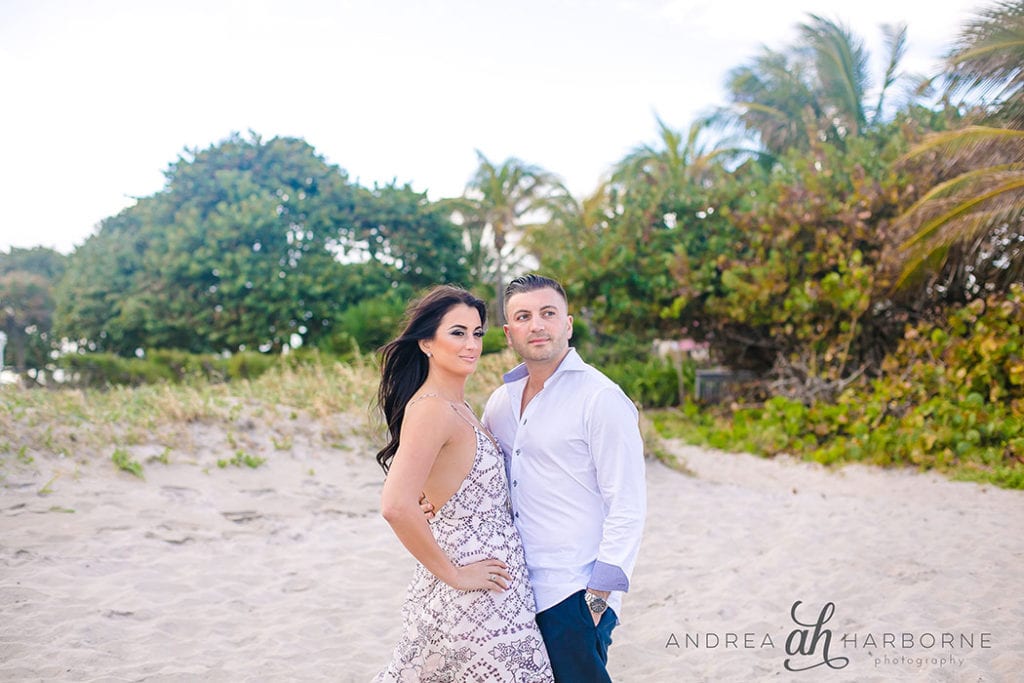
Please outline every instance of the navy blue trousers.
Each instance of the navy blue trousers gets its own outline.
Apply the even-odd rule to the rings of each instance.
[[[611,634],[619,620],[611,608],[607,609],[596,627],[581,590],[556,605],[537,614],[536,620],[543,637],[552,667],[556,683],[612,683],[606,667],[609,647],[612,643]]]

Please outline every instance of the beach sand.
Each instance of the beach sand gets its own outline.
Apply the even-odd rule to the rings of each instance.
[[[379,515],[380,472],[372,458],[374,447],[355,430],[343,443],[327,444],[314,423],[298,421],[284,444],[271,427],[245,419],[236,430],[247,452],[268,459],[258,467],[216,465],[233,454],[205,444],[224,444],[223,427],[191,422],[162,463],[163,445],[136,445],[127,451],[144,466],[144,481],[114,467],[108,453],[76,453],[73,459],[35,453],[5,457],[0,498],[0,681],[367,681],[386,663],[400,632],[400,605],[414,564]],[[669,441],[664,446],[688,465],[692,476],[648,461],[649,517],[645,540],[609,655],[615,681],[1024,681],[1024,493],[946,480],[938,475],[850,466],[834,471],[803,462],[715,452]]]

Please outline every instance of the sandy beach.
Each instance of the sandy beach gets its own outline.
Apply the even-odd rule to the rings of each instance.
[[[367,681],[384,665],[399,634],[400,604],[414,563],[377,513],[381,473],[372,459],[373,445],[355,429],[342,443],[326,444],[314,421],[296,421],[286,439],[273,428],[243,417],[233,430],[248,452],[267,459],[258,467],[216,465],[231,455],[217,426],[196,422],[185,425],[175,448],[143,444],[127,449],[144,467],[144,481],[114,467],[108,452],[81,453],[67,459],[41,453],[3,456],[0,521],[0,681]],[[649,518],[643,547],[611,651],[610,667],[616,681],[1019,681],[1024,673],[1024,493],[947,480],[938,475],[851,466],[833,471],[803,462],[708,451],[669,441],[664,444],[693,474],[681,473],[653,460],[648,462]]]

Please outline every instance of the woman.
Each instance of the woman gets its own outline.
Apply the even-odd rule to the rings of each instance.
[[[553,680],[544,644],[535,622],[535,606],[526,571],[521,541],[512,523],[503,457],[463,398],[466,380],[475,369],[481,352],[485,309],[482,301],[463,289],[439,285],[411,307],[403,334],[382,349],[382,376],[378,399],[387,422],[389,441],[376,457],[387,475],[382,493],[382,513],[404,546],[418,561],[403,609],[403,634],[388,667],[375,681],[486,681],[547,682]],[[418,504],[424,494],[435,506],[436,514],[429,522]]]

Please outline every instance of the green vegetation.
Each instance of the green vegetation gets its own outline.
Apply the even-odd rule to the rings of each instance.
[[[467,187],[467,191],[461,198],[449,200],[448,206],[463,229],[470,246],[468,254],[477,282],[493,282],[492,323],[498,325],[504,322],[504,286],[507,281],[506,274],[523,254],[514,248],[514,239],[525,230],[529,229],[528,218],[575,210],[575,202],[558,177],[548,171],[515,158],[496,164],[478,151],[478,167]],[[489,234],[491,244],[489,250],[484,235]]]
[[[246,466],[255,469],[266,462],[266,458],[250,455],[243,450],[239,449],[231,459],[217,459],[217,466],[222,469],[231,466],[241,467]]]
[[[174,349],[196,353],[280,350],[299,345],[346,351],[330,347],[346,339],[338,326],[349,308],[386,295],[404,300],[418,289],[438,280],[464,279],[459,232],[438,207],[407,187],[376,187],[370,190],[351,184],[343,171],[324,162],[307,142],[290,138],[259,139],[234,135],[207,150],[192,150],[168,169],[166,189],[103,221],[99,229],[70,258],[55,294],[54,327],[56,334],[79,343],[80,349],[132,357],[140,349]],[[380,340],[371,336],[357,339],[364,346]]]
[[[574,344],[640,403],[655,409],[662,432],[717,446],[770,454],[786,452],[826,463],[853,461],[934,469],[1010,487],[1024,487],[1021,284],[1024,280],[1024,90],[1020,76],[1024,4],[1001,0],[981,9],[947,50],[945,70],[924,84],[900,75],[902,54],[913,27],[885,27],[881,74],[869,73],[866,43],[839,22],[808,15],[792,44],[764,49],[728,73],[728,105],[678,129],[658,118],[656,139],[629,152],[590,197],[572,198],[555,174],[516,158],[494,163],[483,154],[463,196],[434,202],[404,186],[361,188],[301,139],[232,136],[205,150],[191,150],[170,166],[164,190],[103,221],[97,232],[67,258],[44,248],[0,253],[0,322],[23,385],[60,386],[60,392],[0,388],[0,453],[16,453],[22,467],[34,464],[27,452],[72,454],[81,442],[170,445],[183,424],[221,422],[233,465],[250,446],[235,424],[241,411],[324,420],[324,441],[339,448],[352,447],[329,421],[344,413],[369,413],[375,380],[371,353],[397,330],[407,301],[434,282],[457,282],[488,298],[493,308],[477,387],[492,388],[512,362],[500,331],[502,287],[530,263],[565,282],[575,317]],[[754,378],[724,406],[704,406],[692,401],[697,364],[691,359],[660,360],[651,353],[655,339],[707,342],[711,365],[722,365]],[[358,422],[366,436],[378,428],[369,417]],[[291,448],[284,427],[273,447]]]
[[[93,389],[35,390],[9,385],[0,387],[0,432],[12,436],[0,445],[0,465],[6,466],[5,458],[21,466],[33,466],[43,460],[30,454],[49,455],[65,454],[78,463],[82,451],[103,452],[113,440],[115,447],[111,460],[116,467],[141,478],[144,467],[130,456],[129,446],[153,444],[162,450],[149,461],[169,464],[171,451],[189,447],[191,425],[214,425],[223,435],[223,444],[203,442],[205,446],[233,453],[231,458],[218,460],[218,466],[259,466],[265,459],[253,453],[238,432],[238,421],[243,416],[259,416],[274,426],[277,433],[271,440],[274,449],[290,450],[293,443],[293,422],[304,416],[324,435],[326,445],[347,449],[346,433],[372,441],[380,438],[382,426],[372,409],[379,370],[373,362],[363,357],[344,363],[322,357],[300,363],[281,362],[256,378],[217,382],[202,380]],[[467,399],[478,413],[503,372],[515,361],[508,351],[485,357],[467,389]]]
[[[37,493],[41,496],[45,496],[53,494],[52,484],[60,477],[60,473],[54,475],[41,487]]]
[[[958,478],[989,482],[1009,488],[1024,488],[1024,287],[1015,285],[1008,298],[979,299],[953,313],[941,324],[923,323],[908,329],[896,351],[885,360],[883,376],[846,388],[834,402],[804,403],[777,395],[756,406],[736,406],[732,409],[704,410],[690,402],[677,412],[660,412],[653,417],[659,433],[718,448],[772,455],[785,452],[822,463],[865,462],[882,466],[907,465],[951,473]]]
[[[117,448],[112,455],[112,462],[121,470],[129,473],[141,479],[144,478],[142,466],[139,462],[131,459],[129,453],[123,449]]]
[[[170,464],[170,457],[171,449],[169,446],[165,447],[159,455],[151,457],[150,460],[166,465]]]
[[[55,304],[54,289],[64,274],[67,258],[52,249],[37,247],[30,249],[12,248],[8,253],[0,252],[0,332],[6,336],[5,360],[22,378],[32,382],[44,379],[49,362],[49,353],[55,342],[51,329]]]
[[[611,379],[616,382],[631,399],[645,407],[664,407],[678,405],[682,394],[680,372],[670,362],[654,358],[639,360],[628,360],[600,365],[600,369]]]

